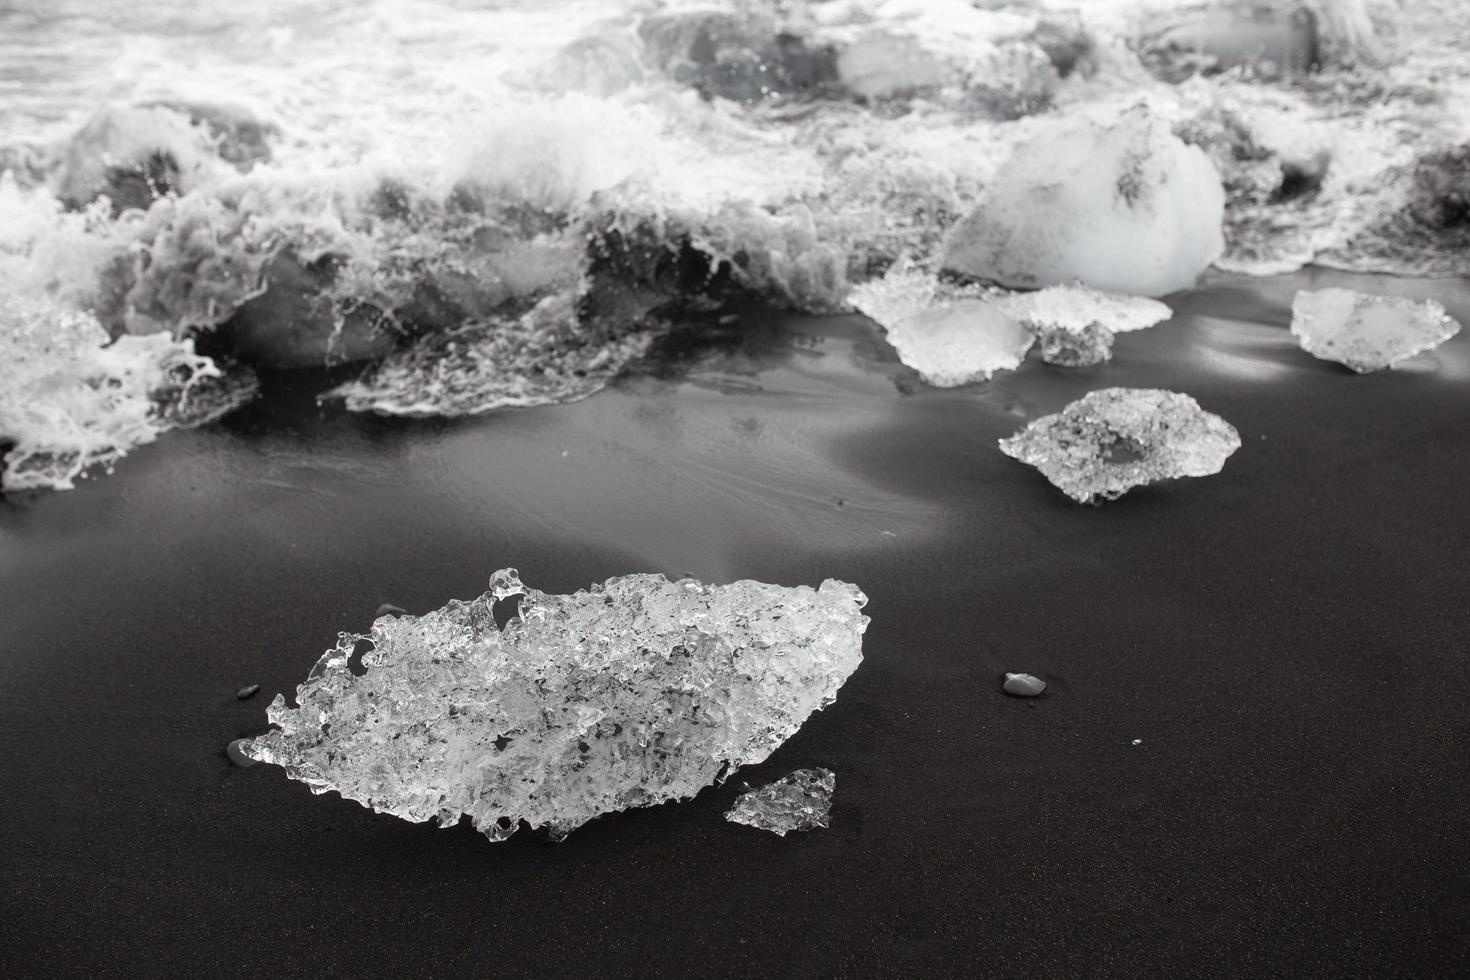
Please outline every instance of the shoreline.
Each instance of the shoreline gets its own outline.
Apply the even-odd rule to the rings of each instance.
[[[1175,320],[1118,338],[1112,364],[1062,372],[1036,362],[970,389],[924,390],[863,318],[782,318],[672,376],[638,375],[581,402],[452,421],[380,420],[320,407],[293,382],[214,428],[170,433],[74,491],[0,499],[0,587],[7,621],[0,663],[0,790],[11,802],[0,830],[0,972],[19,976],[92,972],[599,975],[1021,974],[1188,975],[1204,964],[1233,975],[1451,973],[1470,962],[1464,701],[1470,694],[1470,610],[1455,599],[1454,572],[1470,549],[1463,488],[1470,473],[1470,335],[1393,370],[1363,378],[1304,354],[1285,330],[1293,288],[1338,284],[1434,296],[1470,324],[1470,283],[1393,280],[1316,270],[1271,281],[1222,276],[1174,298]],[[687,802],[599,817],[556,846],[525,832],[494,846],[469,828],[409,824],[291,782],[275,767],[232,768],[224,745],[262,730],[269,699],[293,688],[340,630],[362,630],[383,601],[418,613],[482,591],[490,571],[509,564],[539,590],[559,593],[632,571],[797,584],[842,577],[870,595],[865,661],[837,696],[769,759]],[[1094,387],[1163,387],[1188,393],[1238,427],[1245,444],[1218,475],[1143,488],[1096,508],[1075,505],[994,442]],[[838,773],[831,829],[780,838],[727,824],[720,816],[739,792],[808,765]],[[1033,672],[1050,685],[1039,702],[1006,698],[998,681],[1006,670]]]

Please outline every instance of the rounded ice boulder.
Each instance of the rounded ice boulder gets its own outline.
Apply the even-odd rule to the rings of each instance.
[[[1078,280],[1097,289],[1155,297],[1188,288],[1223,252],[1224,193],[1219,173],[1202,150],[1182,142],[1140,105],[1107,126],[1081,117],[1056,124],[1017,147],[984,191],[975,209],[950,231],[942,264],[947,270],[991,280],[1012,288],[1037,288]]]

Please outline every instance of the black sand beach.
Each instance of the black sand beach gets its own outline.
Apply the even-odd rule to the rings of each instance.
[[[1276,281],[1218,279],[1172,302],[1175,321],[1118,339],[1114,364],[1068,373],[1034,362],[983,387],[925,390],[862,319],[752,320],[745,340],[669,377],[642,376],[584,402],[450,423],[393,423],[315,407],[304,381],[270,380],[267,398],[215,429],[170,434],[74,492],[6,497],[0,508],[0,976],[314,976],[1455,976],[1470,973],[1470,603],[1470,336],[1389,372],[1361,377],[1300,352],[1286,329],[1294,289],[1331,284],[1433,297],[1470,323],[1470,287],[1310,272]],[[812,584],[833,576],[857,583],[871,596],[865,661],[838,697],[765,763],[685,803],[601,817],[557,845],[527,831],[494,846],[466,825],[446,831],[378,815],[334,795],[318,798],[274,767],[233,768],[224,745],[262,730],[269,698],[293,688],[340,630],[363,630],[383,601],[421,612],[482,591],[490,572],[508,564],[548,593],[635,571]],[[1089,390],[1113,384],[1183,390],[1239,427],[1245,445],[1218,476],[1148,488],[1096,509],[1075,505],[994,442]],[[813,764],[838,772],[832,829],[779,839],[720,819],[741,788]],[[1003,696],[1004,670],[1033,671],[1051,684],[1039,702]]]

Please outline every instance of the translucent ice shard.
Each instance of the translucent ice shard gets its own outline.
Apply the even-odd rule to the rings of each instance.
[[[1031,333],[991,303],[976,299],[962,299],[941,303],[886,326],[888,338],[904,364],[916,369],[926,383],[940,387],[952,387],[989,379],[995,371],[1013,369],[1020,365],[1034,341]]]
[[[741,765],[762,761],[814,712],[828,704],[860,661],[866,597],[853,585],[830,579],[816,589],[742,581],[720,587],[644,573],[620,577],[564,597],[524,587],[514,569],[495,573],[486,594],[419,616],[380,617],[367,636],[343,634],[297,690],[298,708],[278,696],[267,712],[276,729],[246,746],[251,758],[280,765],[317,793],[334,790],[373,809],[409,820],[453,825],[465,813],[490,840],[506,839],[522,820],[559,838],[601,813],[687,798]],[[519,611],[498,629],[495,603],[520,595]]]
[[[998,445],[1005,454],[1037,468],[1046,478],[1077,502],[1092,503],[1119,497],[1134,487],[1171,478],[1209,475],[1220,471],[1225,461],[1241,444],[1236,429],[1220,417],[1203,410],[1191,396],[1159,389],[1108,388],[1088,393],[1059,412],[1036,420]]]
[[[1303,349],[1318,358],[1339,362],[1359,373],[1368,373],[1392,366],[1402,360],[1435,347],[1457,334],[1462,327],[1439,302],[1369,294],[1338,288],[1298,292],[1294,300],[1291,330]]]
[[[828,827],[832,796],[835,789],[835,774],[826,768],[800,769],[775,782],[742,794],[726,814],[726,820],[766,830],[783,837],[787,832]]]
[[[1034,341],[1032,333],[995,303],[940,284],[932,274],[905,266],[897,266],[882,278],[856,287],[848,298],[853,306],[882,325],[901,362],[917,371],[926,383],[941,387],[952,387],[988,379],[996,371],[1018,368]]]
[[[1035,292],[1013,293],[997,301],[997,305],[1008,314],[1037,331],[1053,328],[1071,331],[1079,331],[1094,323],[1104,326],[1112,333],[1128,332],[1147,328],[1172,317],[1172,309],[1160,301],[1144,297],[1105,292],[1079,284],[1052,286]]]
[[[1037,334],[1041,358],[1045,363],[1065,367],[1088,367],[1103,363],[1111,359],[1114,336],[1111,330],[1097,323],[1091,323],[1080,329],[1053,326],[1041,329]]]

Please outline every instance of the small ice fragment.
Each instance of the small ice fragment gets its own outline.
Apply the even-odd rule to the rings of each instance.
[[[1006,672],[1002,690],[1007,694],[1018,697],[1033,698],[1040,696],[1045,690],[1046,686],[1045,682],[1031,674]]]
[[[1436,301],[1374,295],[1340,288],[1299,291],[1294,299],[1291,331],[1303,349],[1317,358],[1339,362],[1359,373],[1377,371],[1443,343],[1460,331],[1461,325]]]
[[[1033,292],[1013,293],[997,300],[996,304],[1006,313],[1038,332],[1050,328],[1079,331],[1094,323],[1102,325],[1114,334],[1145,329],[1170,318],[1173,311],[1167,304],[1145,297],[1106,292],[1076,283],[1055,286]]]
[[[743,824],[784,836],[786,832],[828,827],[832,796],[835,789],[835,773],[822,767],[798,770],[775,782],[742,794],[725,816],[728,821]]]
[[[260,684],[253,684],[240,688],[237,692],[236,697],[240,700],[245,700],[255,695],[260,689]]]
[[[386,616],[400,616],[408,614],[406,610],[390,603],[384,603],[379,606],[374,615],[374,620]]]
[[[1142,744],[1142,739],[1133,739],[1131,744],[1135,746]]]
[[[1055,326],[1041,329],[1037,335],[1042,360],[1051,365],[1065,367],[1089,367],[1104,363],[1111,359],[1114,335],[1109,329],[1097,323],[1092,323],[1078,330]]]
[[[1203,410],[1191,396],[1158,389],[1108,388],[1094,391],[1063,408],[1062,412],[1040,418],[998,444],[1005,454],[1033,466],[1071,498],[1083,504],[1118,498],[1134,487],[1170,478],[1209,475],[1220,471],[1225,461],[1241,445],[1238,431],[1221,417]]]
[[[267,710],[275,730],[246,744],[251,758],[279,765],[318,794],[334,790],[379,812],[450,827],[465,813],[491,841],[508,838],[521,823],[547,827],[555,839],[602,813],[690,797],[740,766],[762,761],[828,703],[860,662],[866,598],[856,586],[830,579],[816,589],[741,581],[717,587],[655,574],[625,575],[571,595],[548,595],[524,586],[513,568],[494,574],[487,593],[422,615],[376,619],[369,636],[344,633],[296,690],[297,709],[278,695]],[[511,597],[520,597],[518,610],[501,628],[496,614]]]
[[[228,744],[226,750],[227,757],[236,767],[247,768],[255,765],[258,761],[248,754],[246,748],[250,739],[236,739]]]
[[[941,303],[884,325],[890,342],[904,364],[916,370],[926,383],[939,387],[953,387],[989,379],[995,371],[1018,368],[1034,341],[1032,334],[992,303],[976,299],[960,299]]]

